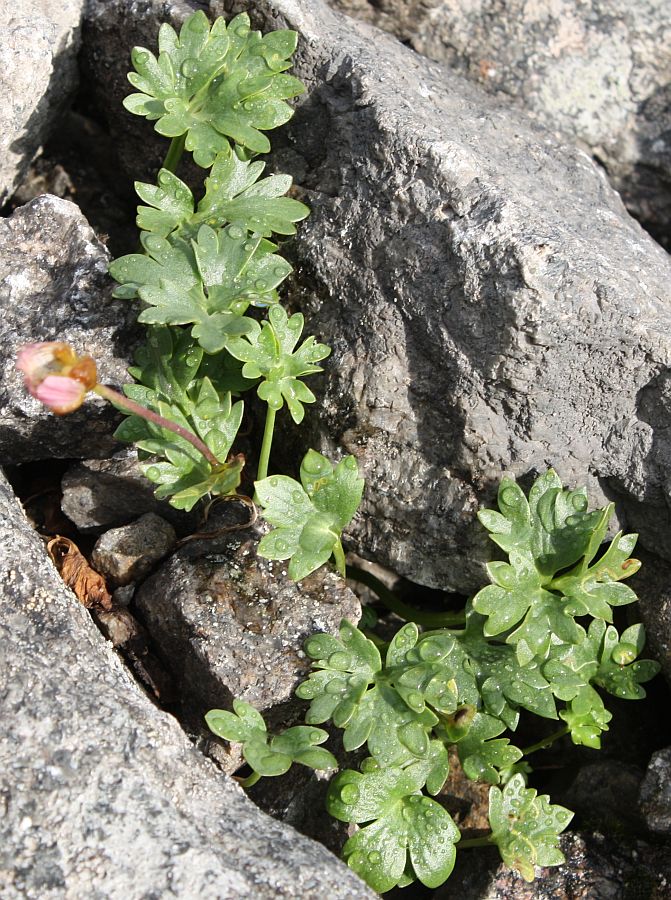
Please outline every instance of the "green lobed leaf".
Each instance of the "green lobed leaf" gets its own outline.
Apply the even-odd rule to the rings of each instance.
[[[303,316],[299,312],[289,317],[281,306],[275,305],[269,311],[269,319],[260,326],[255,321],[244,336],[230,338],[225,345],[232,355],[244,362],[243,375],[248,378],[262,378],[257,394],[275,411],[281,409],[286,402],[292,417],[298,425],[304,418],[304,403],[312,403],[315,399],[314,395],[299,379],[307,375],[323,371],[316,363],[327,357],[331,350],[325,345],[316,343],[314,337],[307,338],[298,350],[294,350],[303,330]]]
[[[211,27],[204,13],[200,10],[187,18],[178,34],[167,24],[160,28],[158,58],[146,48],[135,48],[131,55],[135,70],[127,76],[137,91],[124,99],[126,110],[155,122],[156,131],[168,138],[186,134],[186,148],[193,152],[195,163],[207,169],[231,141],[258,153],[267,153],[271,146],[263,132],[286,122],[294,112],[285,101],[303,93],[303,85],[296,79],[282,73],[289,68],[297,37],[294,31],[275,32],[264,36],[250,29],[249,17],[244,13],[235,17],[227,26],[223,18],[217,19]]]
[[[294,580],[298,581],[323,565],[340,546],[341,533],[353,516],[360,501],[363,489],[363,480],[358,477],[358,467],[354,457],[347,457],[334,467],[322,456],[310,451],[303,464],[309,459],[313,465],[318,457],[329,470],[328,476],[317,481],[306,481],[307,488],[287,476],[274,475],[256,482],[256,495],[263,510],[262,515],[275,529],[263,537],[259,544],[258,553],[265,558],[282,560],[291,559],[288,574]]]
[[[266,164],[242,159],[227,144],[216,156],[209,178],[205,182],[205,194],[194,211],[194,196],[185,183],[172,173],[164,169],[159,172],[157,186],[136,182],[135,187],[139,196],[148,205],[138,207],[137,225],[141,230],[167,237],[173,234],[183,239],[190,239],[196,236],[201,225],[206,224],[216,229],[232,223],[247,231],[269,237],[273,232],[284,235],[296,234],[295,223],[309,215],[309,208],[298,201],[284,196],[291,187],[292,179],[287,175],[275,175],[259,180]]]
[[[426,887],[436,888],[448,878],[453,868],[456,856],[455,845],[461,835],[447,811],[435,801],[420,793],[425,771],[420,767],[388,768],[362,772],[347,770],[331,781],[327,798],[327,807],[332,816],[342,821],[365,825],[348,840],[343,852],[348,865],[362,877],[374,891],[385,892],[399,884],[409,884],[409,868]]]
[[[558,836],[569,824],[573,816],[570,811],[560,806],[550,804],[547,796],[537,796],[537,791],[525,787],[523,775],[514,775],[502,790],[496,787],[490,789],[489,816],[493,842],[497,844],[503,861],[530,883],[535,877],[535,866],[553,866],[562,864],[565,860],[559,848]]]
[[[206,713],[205,721],[212,732],[229,741],[242,743],[243,756],[254,771],[263,776],[275,776],[283,774],[296,762],[315,769],[324,770],[337,768],[337,762],[330,752],[318,746],[328,740],[328,733],[321,729],[303,726],[291,727],[270,739],[263,718],[250,704],[240,700],[233,700],[234,712],[216,709]]]

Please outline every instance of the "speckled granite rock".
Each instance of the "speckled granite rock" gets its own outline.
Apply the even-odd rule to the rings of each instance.
[[[297,584],[287,578],[286,564],[264,560],[256,556],[259,528],[236,531],[213,542],[193,542],[179,549],[137,592],[135,601],[151,634],[177,681],[180,695],[196,723],[202,722],[202,715],[211,708],[230,708],[232,698],[240,698],[258,707],[272,723],[286,724],[286,718],[305,708],[303,703],[292,700],[294,689],[311,666],[301,647],[309,635],[321,631],[336,633],[342,618],[357,622],[361,614],[358,600],[338,575],[323,568]]]
[[[3,662],[3,688],[0,699],[3,728],[0,737],[0,893],[4,900],[64,900],[71,897],[140,899],[151,897],[217,900],[296,898],[357,900],[374,896],[357,877],[325,849],[264,815],[246,798],[240,788],[193,748],[173,717],[158,710],[132,680],[84,610],[63,585],[3,478],[0,482],[0,563],[3,591],[0,600],[0,658]]]
[[[327,453],[343,450],[357,454],[367,478],[366,496],[353,531],[355,550],[422,584],[468,592],[483,584],[488,543],[474,516],[480,503],[491,501],[503,473],[529,477],[553,464],[567,484],[586,484],[594,504],[618,496],[621,521],[641,532],[641,541],[671,560],[671,440],[668,367],[671,363],[671,261],[628,215],[592,160],[452,72],[417,56],[393,39],[332,11],[319,0],[260,0],[252,9],[254,24],[264,29],[289,26],[300,32],[295,71],[309,87],[292,122],[273,134],[276,167],[295,175],[314,211],[287,249],[295,258],[298,272],[292,302],[306,311],[310,330],[334,346],[325,377],[312,382],[321,400],[300,439]],[[93,0],[88,32],[113,56],[132,9],[141,8],[141,23],[183,13],[183,4]],[[127,91],[119,69],[100,65],[98,79],[113,104]],[[217,0],[209,5],[212,14],[237,12],[249,5],[241,0]]]
[[[25,174],[40,145],[58,123],[62,111],[74,93],[77,83],[77,56],[80,40],[80,24],[86,0],[12,0],[0,6],[0,156],[0,207],[4,204]]]
[[[128,302],[111,299],[107,269],[109,254],[96,237],[78,208],[73,203],[46,194],[17,209],[11,217],[0,220],[0,361],[2,378],[0,386],[0,463],[7,464],[52,457],[105,456],[120,446],[111,436],[121,417],[109,404],[97,399],[88,399],[83,408],[69,416],[57,418],[27,393],[15,364],[17,350],[22,344],[42,341],[63,340],[96,358],[100,380],[114,385],[129,380],[125,369],[140,331],[132,327],[137,313]]]
[[[627,206],[669,248],[671,244],[671,5],[664,0],[503,0],[355,0],[329,0],[334,7],[372,22],[409,43],[416,51],[445,64],[499,96],[501,102],[511,101],[542,123],[579,143],[604,165],[614,186],[620,191]]]

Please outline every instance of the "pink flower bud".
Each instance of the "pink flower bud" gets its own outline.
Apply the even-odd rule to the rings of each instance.
[[[88,391],[82,383],[70,377],[57,375],[48,375],[31,393],[51,410],[55,415],[64,415],[77,409],[82,403]]]
[[[61,342],[44,342],[24,346],[20,351],[17,358],[17,368],[24,373],[26,387],[30,394],[45,404],[57,415],[63,415],[73,411],[81,405],[87,392],[97,385],[97,375],[95,361],[90,357],[79,357],[68,344]]]

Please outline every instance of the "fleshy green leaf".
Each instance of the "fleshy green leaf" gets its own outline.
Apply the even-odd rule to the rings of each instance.
[[[275,776],[283,774],[296,762],[318,770],[337,769],[337,761],[330,752],[318,746],[328,740],[328,733],[321,729],[299,725],[287,729],[270,739],[263,718],[252,706],[240,700],[233,700],[234,712],[216,709],[208,712],[205,718],[209,728],[218,736],[230,741],[242,743],[243,756],[253,770],[262,776]]]
[[[309,213],[308,207],[296,200],[284,196],[291,187],[291,177],[287,175],[275,175],[259,180],[265,163],[242,160],[227,144],[216,157],[210,176],[205,183],[205,195],[194,212],[194,199],[189,187],[175,175],[163,168],[159,173],[157,186],[136,182],[136,192],[147,205],[138,207],[137,225],[144,231],[167,237],[173,233],[183,239],[190,239],[196,236],[201,225],[205,224],[218,229],[228,224],[234,224],[249,232],[269,236],[274,232],[283,235],[292,235],[296,233],[295,223],[305,218]]]
[[[297,582],[325,563],[335,551],[342,555],[340,540],[342,531],[349,523],[359,504],[363,489],[363,480],[358,477],[358,467],[354,457],[345,457],[335,468],[322,456],[310,450],[310,464],[316,464],[318,456],[329,470],[328,476],[313,482],[308,480],[305,487],[287,476],[274,475],[255,483],[257,498],[263,509],[263,517],[276,529],[263,537],[258,548],[259,555],[271,559],[291,559],[288,571],[290,577]]]
[[[199,11],[186,18],[178,36],[169,24],[162,26],[159,36],[159,58],[145,48],[135,48],[131,56],[135,70],[127,77],[138,92],[130,95],[123,102],[127,110],[156,122],[155,129],[164,136],[175,137],[186,134],[186,147],[193,152],[196,164],[208,168],[231,140],[257,153],[267,153],[271,145],[263,132],[286,122],[294,112],[284,101],[304,92],[299,80],[281,73],[288,68],[296,45],[296,33],[291,31],[277,32],[264,36],[250,29],[249,18],[246,14],[237,15],[227,26],[223,18],[217,19],[211,27],[204,13]]]
[[[490,789],[489,816],[493,842],[497,844],[503,861],[530,883],[535,877],[535,866],[553,866],[562,864],[565,860],[559,848],[558,836],[567,827],[573,816],[570,811],[560,806],[550,804],[547,796],[537,796],[537,791],[525,787],[523,775],[517,773],[502,790],[496,787]]]
[[[420,793],[424,778],[424,771],[420,765],[406,768],[388,768],[362,772],[347,770],[338,775],[330,784],[326,806],[332,815],[342,821],[365,825],[346,842],[344,856],[349,865],[376,891],[384,892],[401,883],[408,884],[408,863],[418,879],[429,888],[436,888],[450,876],[456,857],[455,845],[461,835],[447,811],[435,801]]]
[[[281,306],[274,306],[269,311],[269,319],[260,326],[254,321],[245,336],[229,338],[226,345],[232,355],[245,363],[242,372],[246,378],[262,378],[258,391],[259,396],[275,411],[280,410],[286,401],[292,418],[298,425],[304,417],[304,403],[312,403],[315,399],[314,395],[299,379],[307,375],[323,371],[316,363],[327,357],[331,350],[325,345],[316,343],[314,337],[307,338],[299,348],[295,350],[303,329],[303,316],[299,312],[289,317]]]

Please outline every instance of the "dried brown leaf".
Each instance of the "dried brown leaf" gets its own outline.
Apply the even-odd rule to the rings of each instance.
[[[108,610],[112,608],[112,598],[107,588],[104,578],[91,567],[75,543],[66,537],[57,536],[48,542],[47,547],[48,552],[63,580],[73,591],[81,603],[88,608]]]

